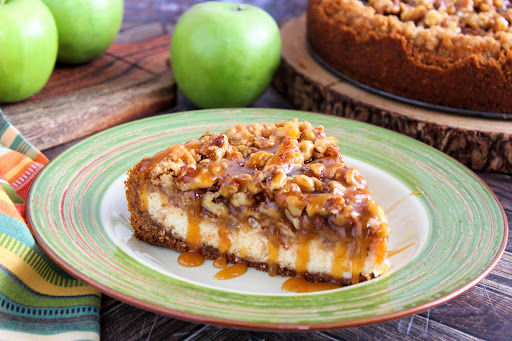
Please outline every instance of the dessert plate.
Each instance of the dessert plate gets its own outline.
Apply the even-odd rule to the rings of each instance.
[[[158,116],[126,124],[104,131],[73,146],[47,165],[32,184],[27,205],[29,220],[39,245],[64,269],[103,292],[131,304],[166,315],[207,323],[255,329],[322,329],[352,326],[388,320],[430,308],[463,293],[484,278],[494,267],[504,251],[508,227],[503,210],[493,193],[475,174],[451,158],[426,145],[396,133],[370,125],[336,117],[295,111],[252,109],[208,110]],[[387,209],[391,230],[390,249],[408,248],[391,257],[391,271],[382,277],[363,283],[335,290],[304,294],[287,293],[280,289],[285,278],[275,277],[252,269],[239,278],[222,282],[212,278],[216,271],[208,261],[199,268],[184,268],[177,264],[177,252],[134,240],[129,222],[123,183],[126,171],[146,156],[150,156],[170,145],[199,137],[206,131],[221,132],[236,124],[253,122],[266,123],[296,118],[326,127],[326,133],[339,138],[341,151],[349,165],[356,166],[366,178],[375,199]]]

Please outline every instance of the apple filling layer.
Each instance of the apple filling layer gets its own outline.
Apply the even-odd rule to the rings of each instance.
[[[289,121],[285,123],[240,125],[220,134],[207,133],[199,139],[170,147],[151,158],[145,158],[129,172],[129,178],[126,183],[131,221],[137,238],[156,244],[170,247],[180,251],[195,250],[210,258],[224,257],[231,262],[241,262],[266,271],[271,275],[298,275],[314,281],[330,281],[344,285],[357,283],[380,275],[387,270],[387,242],[389,228],[381,206],[374,202],[363,178],[355,168],[348,167],[343,161],[334,138],[326,137],[322,127],[313,128],[308,122]]]

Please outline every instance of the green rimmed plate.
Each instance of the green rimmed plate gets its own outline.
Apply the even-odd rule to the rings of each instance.
[[[248,328],[283,329],[319,329],[352,326],[387,320],[433,307],[450,299],[469,289],[489,273],[501,257],[506,244],[507,224],[503,210],[494,195],[482,181],[466,168],[449,157],[421,143],[393,132],[369,125],[335,117],[295,111],[251,109],[197,111],[155,117],[112,128],[83,141],[63,153],[43,169],[31,187],[28,204],[28,217],[40,245],[64,269],[107,294],[134,305],[163,314],[201,322]],[[282,292],[280,286],[284,279],[253,270],[234,280],[218,281],[213,279],[214,269],[209,262],[198,268],[185,268],[177,265],[177,252],[135,241],[131,236],[123,184],[126,171],[146,156],[150,156],[170,145],[197,138],[207,131],[220,132],[238,123],[260,122],[265,123],[296,118],[324,125],[328,134],[339,138],[341,150],[348,164],[358,167],[367,180],[374,197],[387,209],[405,197],[388,215],[391,228],[390,249],[396,249],[414,242],[411,247],[391,258],[392,267],[389,274],[362,284],[326,292],[296,295]],[[408,196],[411,192],[420,190],[420,195]]]

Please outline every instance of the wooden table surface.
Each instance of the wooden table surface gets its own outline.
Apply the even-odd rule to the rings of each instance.
[[[512,248],[510,238],[504,256],[491,274],[469,291],[450,301],[432,309],[413,315],[382,323],[358,327],[324,331],[293,333],[250,331],[225,328],[188,322],[149,312],[103,295],[101,313],[101,336],[103,340],[233,340],[342,340],[403,339],[512,340]],[[125,0],[125,19],[121,32],[117,38],[117,42],[134,42],[154,38],[170,32],[180,15],[190,6],[201,1],[191,0]],[[496,194],[505,210],[510,226],[512,214],[512,175],[479,172],[478,174]],[[305,11],[307,0],[289,0],[285,1],[255,0],[246,2],[264,8],[280,23]],[[294,108],[274,90],[270,89],[253,105],[257,107]],[[177,104],[164,112],[173,112],[197,109],[179,93]],[[78,141],[74,141],[43,151],[50,159]]]

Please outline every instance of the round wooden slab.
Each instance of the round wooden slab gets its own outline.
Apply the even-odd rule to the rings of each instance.
[[[283,44],[282,61],[274,79],[274,85],[291,103],[302,110],[311,111],[345,117],[384,127],[417,139],[446,153],[475,170],[512,173],[512,121],[461,116],[417,107],[376,95],[346,82],[321,66],[311,55],[306,44],[306,16],[302,15],[285,23],[281,30]]]

